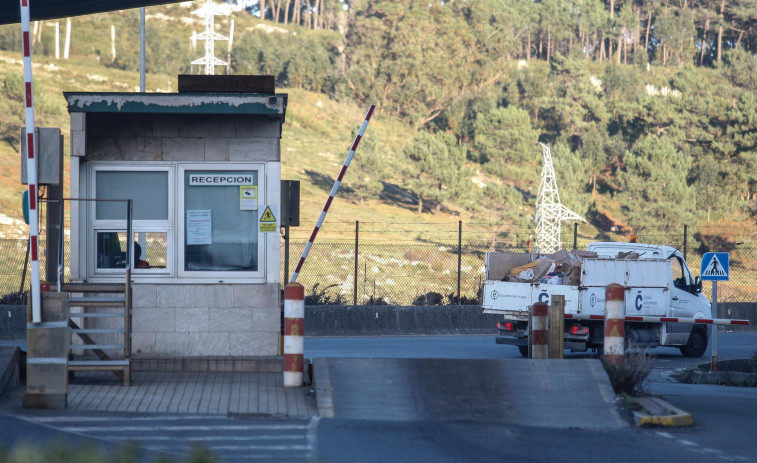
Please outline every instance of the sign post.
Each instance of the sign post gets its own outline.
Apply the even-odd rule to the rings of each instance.
[[[727,281],[729,278],[729,253],[716,253],[710,252],[704,254],[701,264],[701,277],[702,281],[713,281],[712,304],[712,318],[718,318],[717,297],[717,287],[718,281]],[[712,350],[711,371],[718,371],[718,347],[717,326],[714,326],[712,334]]]

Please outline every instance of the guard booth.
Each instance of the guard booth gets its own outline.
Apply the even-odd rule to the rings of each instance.
[[[276,357],[280,351],[280,240],[279,233],[280,175],[280,143],[288,95],[275,93],[272,76],[179,76],[179,93],[65,93],[71,124],[71,194],[65,205],[70,208],[70,252],[65,263],[70,275],[63,286],[74,293],[77,283],[86,287],[121,282],[129,272],[127,354],[135,368],[188,368],[186,360],[214,369],[207,359],[238,364],[241,358]],[[94,338],[104,317],[91,317],[86,320]],[[85,312],[108,311],[92,302],[78,309]]]

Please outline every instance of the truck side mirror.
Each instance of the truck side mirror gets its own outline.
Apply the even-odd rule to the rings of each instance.
[[[698,275],[695,279],[694,288],[696,293],[701,293],[702,291],[702,281],[700,277]]]

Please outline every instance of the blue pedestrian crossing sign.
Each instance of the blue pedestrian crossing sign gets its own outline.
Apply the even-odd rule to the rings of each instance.
[[[710,252],[704,254],[701,264],[701,280],[706,281],[727,281],[729,278],[729,253],[716,253]]]

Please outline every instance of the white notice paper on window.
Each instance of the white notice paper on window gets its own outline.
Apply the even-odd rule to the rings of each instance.
[[[212,244],[212,237],[211,233],[212,229],[211,214],[211,210],[187,210],[186,225],[187,245],[201,245]]]

